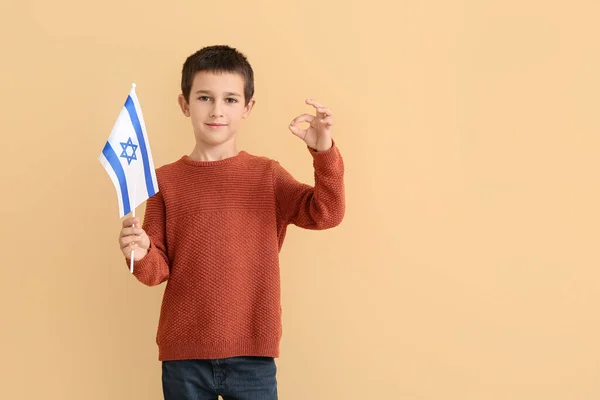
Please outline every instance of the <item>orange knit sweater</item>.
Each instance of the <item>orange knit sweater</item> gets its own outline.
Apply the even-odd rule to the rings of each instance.
[[[255,156],[243,151],[234,157],[212,162],[193,161],[187,156],[157,169],[159,192],[147,201],[143,226],[152,244],[147,255],[135,264],[134,275],[142,283],[151,286],[167,281],[162,303],[156,339],[159,350],[159,360],[222,358],[246,355],[278,357],[282,331],[281,320],[279,255],[289,223],[312,230],[332,228],[342,221],[345,209],[343,176],[344,164],[335,142],[332,148],[323,152],[309,151],[313,158],[315,187],[297,181],[277,162],[267,158]]]

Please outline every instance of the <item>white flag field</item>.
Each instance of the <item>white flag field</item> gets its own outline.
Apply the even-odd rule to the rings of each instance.
[[[100,155],[99,160],[113,182],[118,198],[120,217],[123,217],[131,212],[135,217],[135,208],[159,191],[150,146],[142,112],[135,90],[135,84],[133,84],[130,92],[107,141]]]
[[[135,90],[136,85],[133,84],[130,92],[120,113],[109,137],[100,155],[99,160],[111,179],[117,193],[120,218],[130,213],[134,216],[136,207],[158,192],[158,185],[148,137],[141,108]],[[132,249],[130,259],[130,270],[133,274],[134,252]]]

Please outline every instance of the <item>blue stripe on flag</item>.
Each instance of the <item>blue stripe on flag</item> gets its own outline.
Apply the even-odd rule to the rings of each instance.
[[[142,156],[146,185],[149,198],[155,194],[154,186],[150,169],[149,160],[145,141],[142,129],[135,107],[132,97],[129,95],[125,103],[125,106],[130,116],[131,121],[134,128],[136,132],[140,150],[142,155]]]
[[[121,193],[122,200],[124,211],[124,215],[127,215],[131,210],[128,191],[127,186],[127,182],[124,170],[118,157],[114,150],[110,145],[109,142],[107,142],[102,152],[104,156],[108,161],[118,179]]]

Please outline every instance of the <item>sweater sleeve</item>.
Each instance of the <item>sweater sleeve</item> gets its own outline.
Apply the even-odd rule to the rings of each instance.
[[[309,147],[309,151],[313,158],[315,187],[299,182],[277,162],[274,163],[273,180],[277,206],[278,221],[285,225],[290,223],[302,228],[316,230],[323,230],[337,226],[342,222],[345,212],[344,173],[344,164],[338,148],[335,143],[328,151],[317,152]]]
[[[169,261],[167,255],[166,243],[165,206],[161,192],[159,191],[147,200],[144,219],[142,226],[149,237],[151,245],[147,255],[140,260],[134,262],[134,271],[133,275],[142,283],[149,286],[155,286],[167,280],[170,272]],[[127,259],[128,266],[131,260]]]

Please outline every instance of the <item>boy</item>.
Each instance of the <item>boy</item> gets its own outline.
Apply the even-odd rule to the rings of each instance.
[[[314,161],[315,187],[298,182],[276,161],[237,150],[236,138],[241,120],[248,117],[255,103],[253,71],[245,56],[229,46],[209,46],[188,57],[183,66],[179,104],[184,115],[190,117],[196,141],[193,151],[174,162],[156,169],[159,192],[148,200],[142,229],[136,217],[124,220],[119,242],[126,261],[134,249],[135,277],[149,287],[166,281],[156,340],[162,365],[163,392],[166,400],[201,399],[216,400],[219,394],[226,400],[277,400],[277,387],[275,358],[279,356],[279,344],[282,333],[281,324],[279,255],[289,223],[312,230],[333,228],[343,220],[345,208],[342,158],[331,136],[333,118],[330,110],[311,100],[305,101],[316,109],[316,116],[304,114],[294,119],[289,126],[290,131],[304,141]],[[303,122],[311,124],[305,130],[297,125]]]

